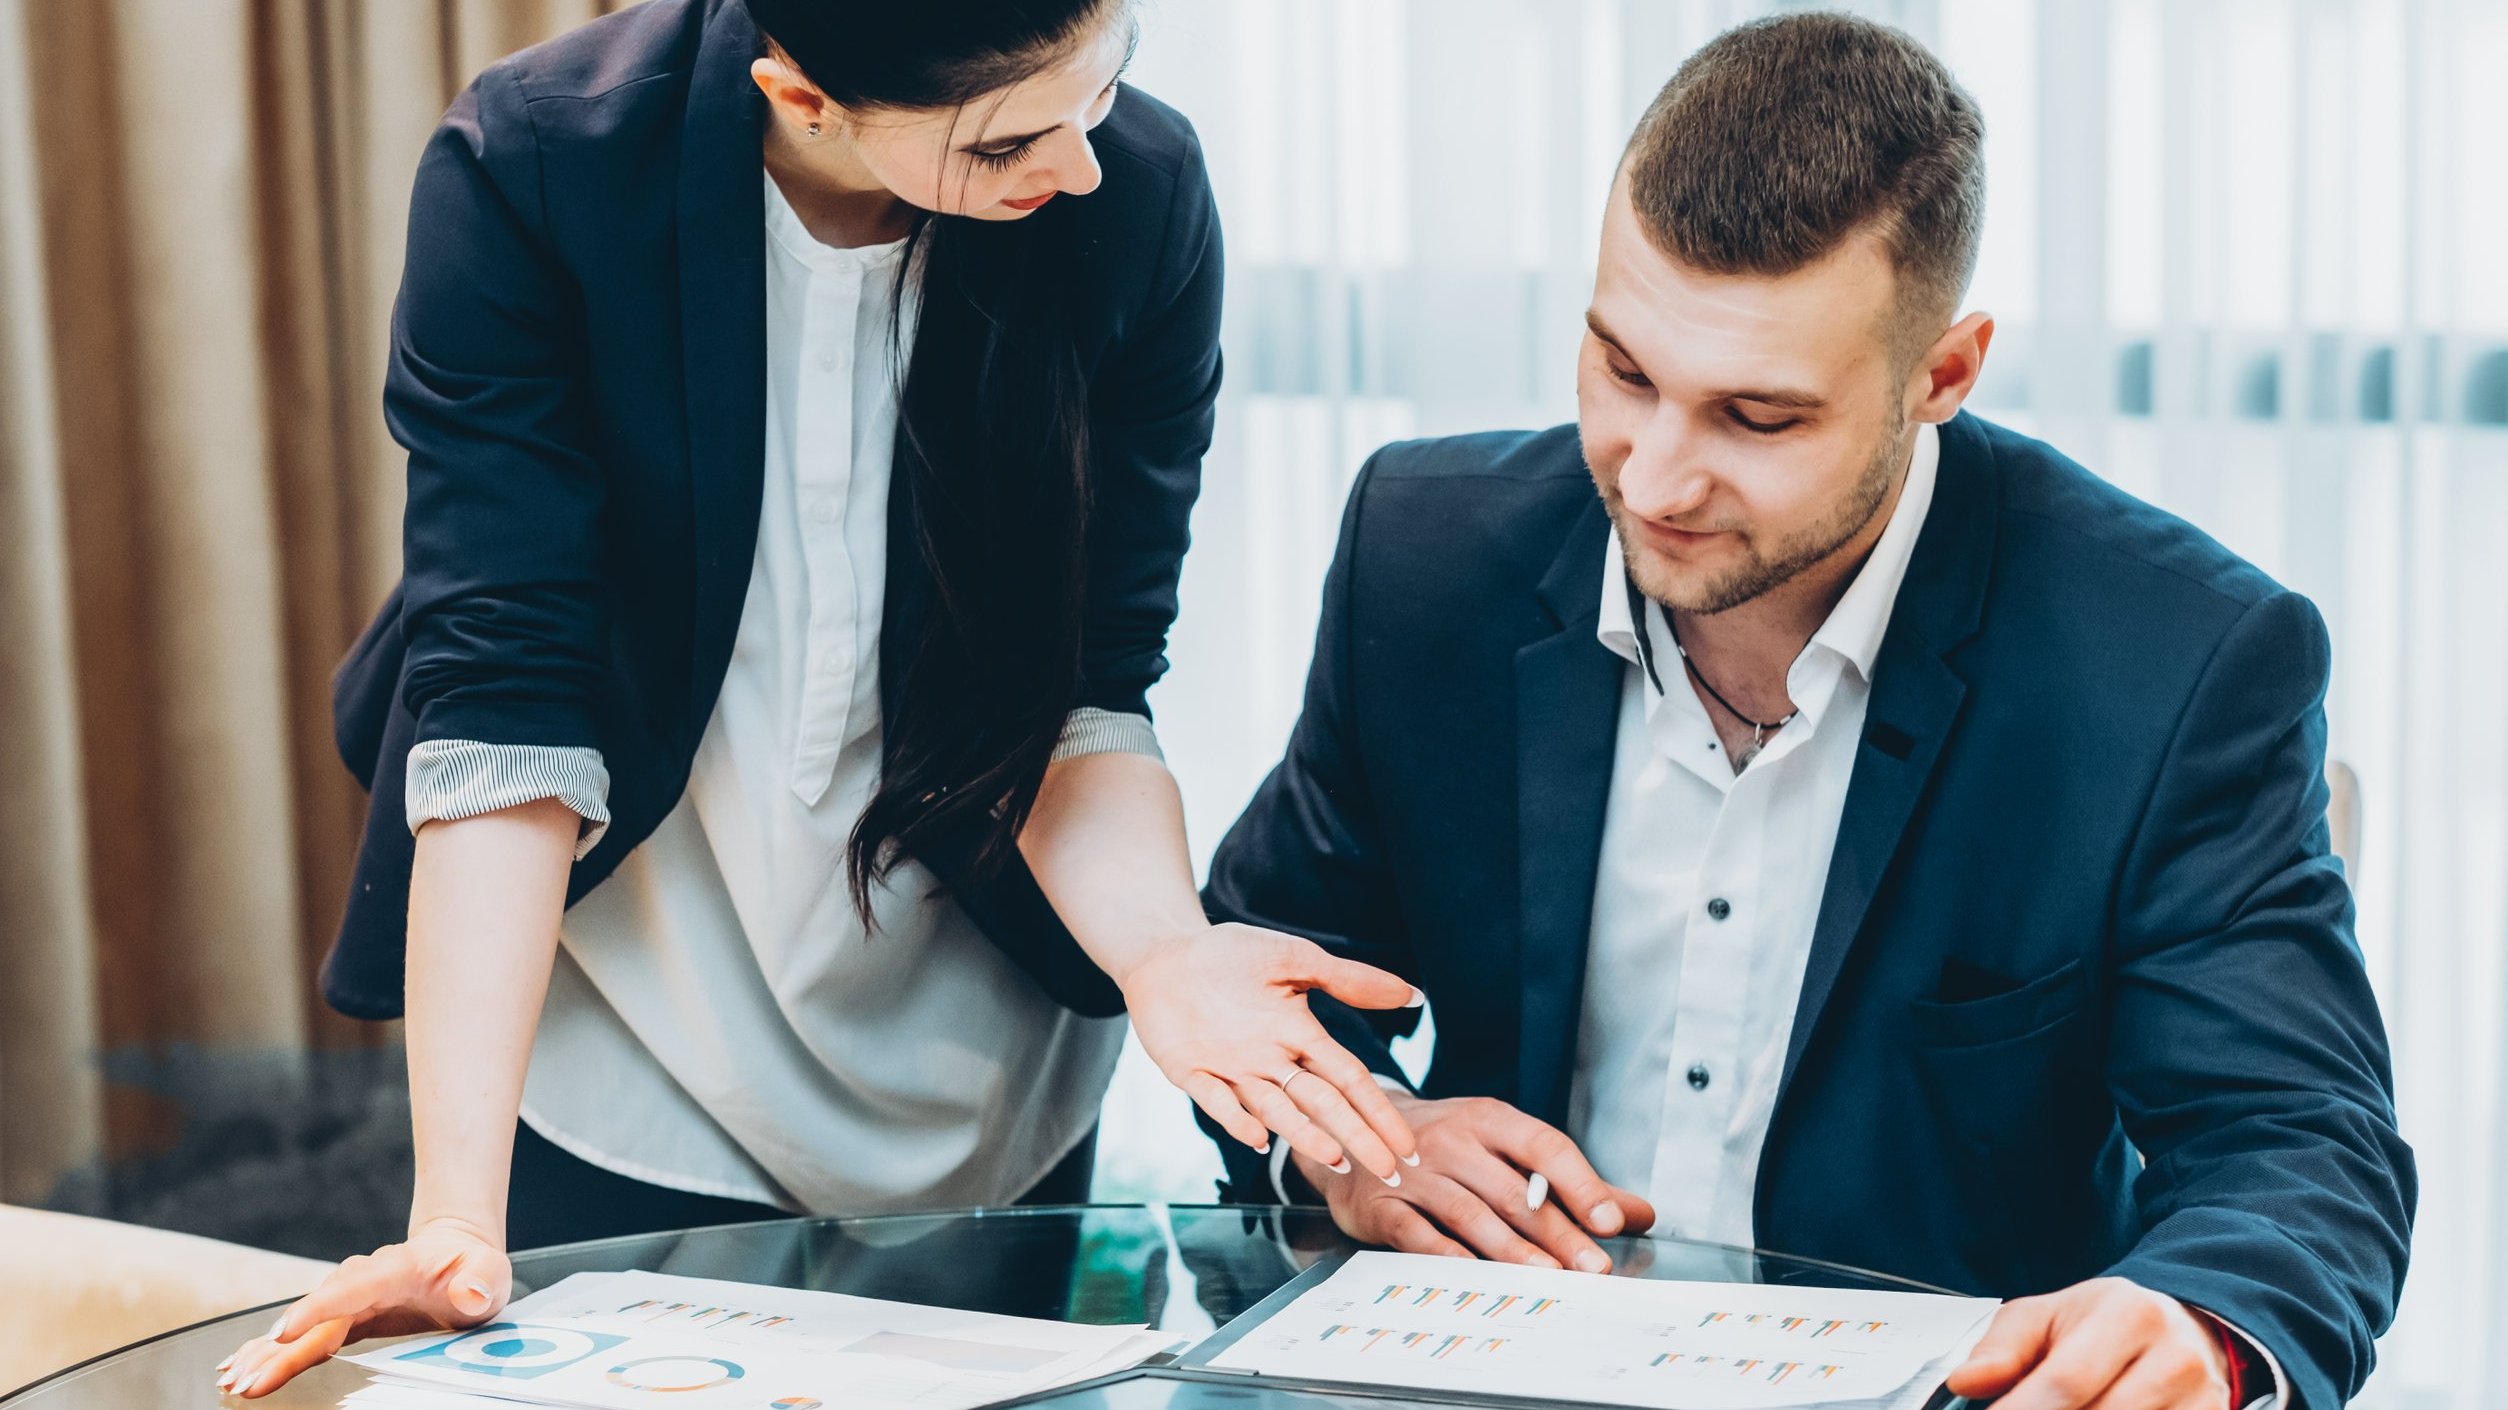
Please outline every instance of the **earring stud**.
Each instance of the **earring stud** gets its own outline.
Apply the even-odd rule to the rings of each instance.
[[[821,125],[815,121],[807,125],[806,130],[806,134],[810,137],[815,138],[821,135]]]

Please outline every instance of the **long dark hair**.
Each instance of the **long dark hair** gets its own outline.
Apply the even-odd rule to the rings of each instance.
[[[870,923],[870,893],[910,853],[972,885],[997,874],[1011,857],[1078,689],[1089,491],[1088,390],[1074,343],[1056,211],[1009,223],[927,215],[917,220],[900,278],[920,271],[921,308],[901,400],[900,517],[892,517],[892,552],[918,552],[935,591],[917,620],[890,620],[908,639],[882,657],[903,670],[884,721],[882,780],[849,838],[848,885],[857,914]],[[885,0],[745,0],[755,22],[819,90],[842,108],[963,109],[1054,64],[1123,0],[958,0],[924,5]]]

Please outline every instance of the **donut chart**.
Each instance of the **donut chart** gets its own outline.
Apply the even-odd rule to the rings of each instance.
[[[747,1373],[740,1364],[718,1357],[666,1355],[627,1360],[609,1368],[604,1378],[621,1388],[643,1392],[678,1393],[705,1390],[742,1378]]]
[[[518,1380],[537,1379],[623,1345],[625,1338],[577,1329],[502,1321],[474,1329],[451,1340],[401,1355],[399,1361],[435,1366],[469,1375]]]

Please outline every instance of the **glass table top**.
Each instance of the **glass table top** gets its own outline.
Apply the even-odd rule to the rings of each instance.
[[[1158,1204],[1070,1206],[846,1219],[806,1219],[686,1231],[534,1250],[514,1256],[516,1299],[576,1272],[644,1270],[1096,1324],[1149,1324],[1180,1339],[1202,1340],[1325,1257],[1357,1248],[1319,1209]],[[190,1327],[129,1347],[0,1398],[7,1410],[145,1410],[149,1407],[331,1407],[371,1378],[363,1369],[334,1360],[259,1402],[237,1401],[216,1391],[214,1368],[238,1345],[269,1327],[276,1304]],[[1940,1289],[1832,1264],[1682,1239],[1606,1239],[1619,1276],[1917,1291]],[[1378,1410],[1435,1402],[1427,1396],[1327,1394],[1232,1378],[1227,1384],[1153,1375],[1060,1393],[1054,1403],[1072,1410],[1244,1410],[1250,1400],[1293,1407],[1363,1403]]]

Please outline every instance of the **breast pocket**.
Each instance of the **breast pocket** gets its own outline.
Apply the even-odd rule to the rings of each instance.
[[[2023,1040],[2060,1023],[2079,1009],[2083,1001],[2083,962],[2078,959],[2002,993],[1956,1001],[1921,999],[1908,1001],[1910,1040],[1919,1049],[1978,1047]]]
[[[1907,1052],[1926,1102],[1950,1141],[1979,1172],[1998,1182],[2030,1182],[2065,1161],[2078,1136],[2102,1126],[2096,1110],[2102,1103],[2083,966],[2078,960],[2006,992],[1962,1001],[1914,1000],[1907,1003]]]

